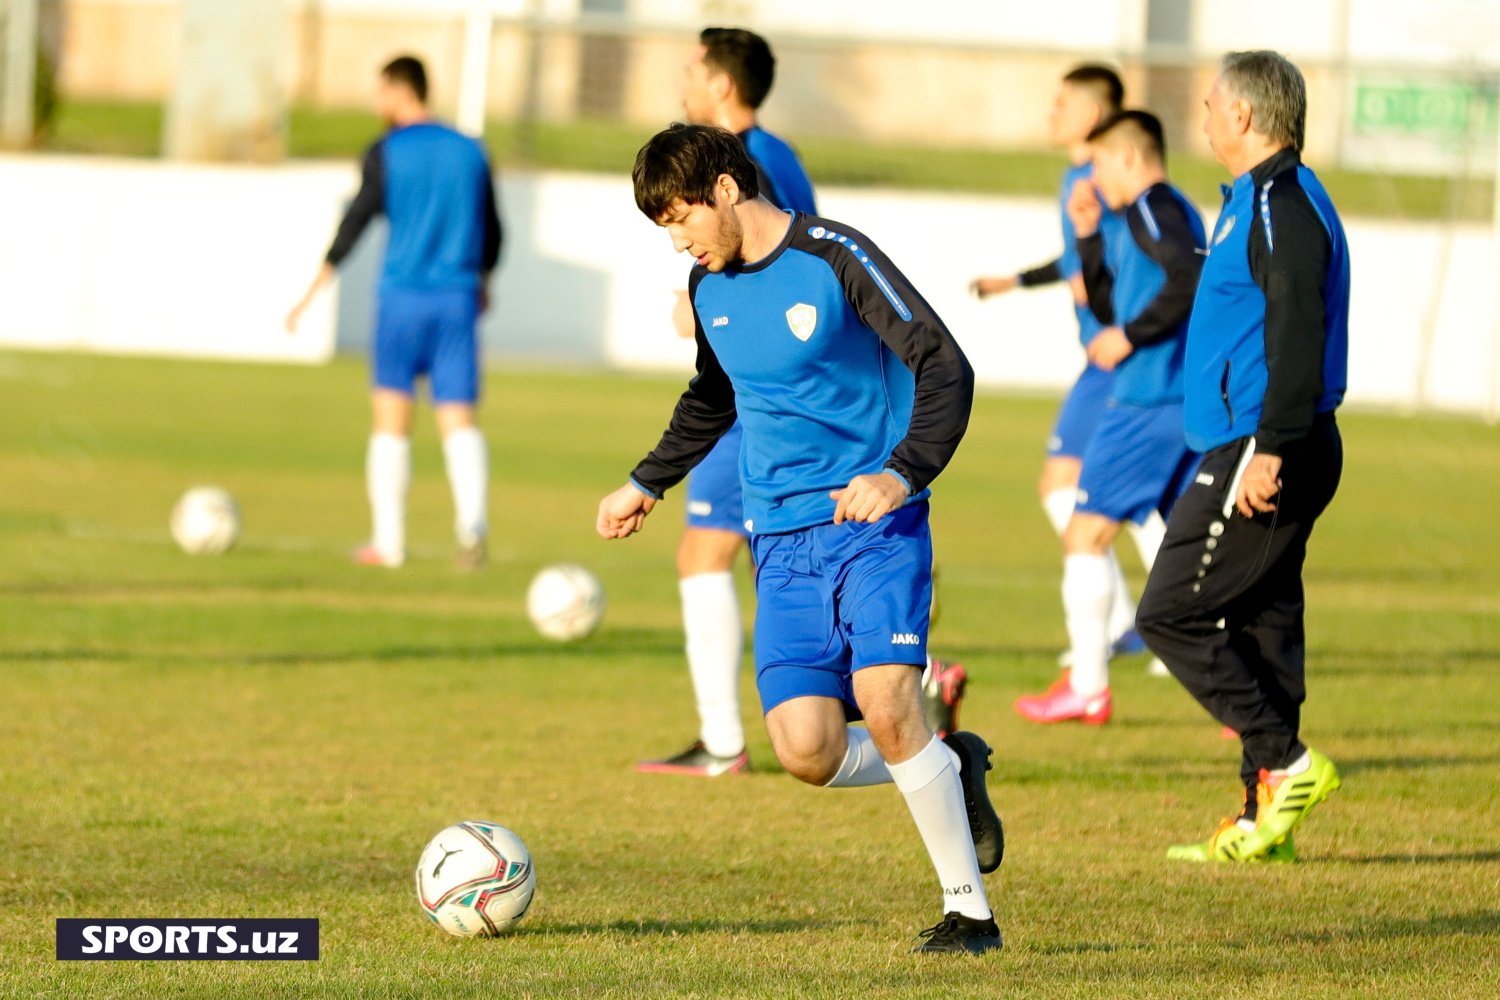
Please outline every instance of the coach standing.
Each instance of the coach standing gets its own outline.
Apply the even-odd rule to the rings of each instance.
[[[1243,740],[1244,809],[1204,843],[1172,848],[1169,857],[1202,861],[1290,860],[1291,832],[1341,782],[1333,762],[1299,740],[1300,707],[1305,697],[1303,564],[1311,529],[1337,490],[1343,451],[1334,415],[1346,387],[1349,262],[1342,224],[1322,184],[1300,160],[1306,109],[1306,86],[1300,70],[1276,52],[1229,53],[1207,101],[1205,128],[1217,160],[1234,175],[1209,246],[1187,334],[1185,366],[1185,424],[1188,444],[1204,456],[1195,481],[1175,507],[1138,611],[1138,628],[1148,644],[1196,699]]]

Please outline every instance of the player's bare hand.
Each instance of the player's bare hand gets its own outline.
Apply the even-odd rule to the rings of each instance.
[[[1108,327],[1097,333],[1087,346],[1087,355],[1091,363],[1105,371],[1112,371],[1134,352],[1134,347],[1120,327]]]
[[[837,501],[833,523],[840,524],[849,521],[873,523],[892,511],[904,505],[908,496],[907,488],[895,477],[887,473],[856,476],[846,488],[830,492],[831,498]]]
[[[1067,204],[1067,211],[1074,228],[1076,236],[1080,238],[1092,236],[1097,232],[1103,212],[1103,206],[1099,200],[1093,181],[1081,177],[1073,184]]]
[[[1279,494],[1282,484],[1279,475],[1283,460],[1278,456],[1255,454],[1247,464],[1236,491],[1235,505],[1241,514],[1248,518],[1254,517],[1256,513],[1266,513],[1276,510],[1276,505],[1270,501]]]
[[[644,494],[632,484],[627,484],[601,500],[595,528],[604,539],[626,538],[641,529],[645,518],[657,503],[655,499]]]
[[[305,299],[292,308],[287,315],[284,325],[285,332],[290,335],[295,335],[303,313],[307,307],[308,303]]]
[[[979,277],[970,282],[969,287],[970,294],[981,300],[994,296],[1004,294],[1014,290],[1020,286],[1019,277],[1014,275],[991,277]]]

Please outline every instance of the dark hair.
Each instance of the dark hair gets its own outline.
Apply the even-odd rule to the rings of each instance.
[[[1165,162],[1166,158],[1166,144],[1162,123],[1154,114],[1143,110],[1127,110],[1116,113],[1094,128],[1087,137],[1088,142],[1095,142],[1118,130],[1124,130],[1129,136],[1129,141],[1143,152]]]
[[[1063,77],[1064,82],[1083,88],[1091,92],[1101,107],[1103,113],[1106,117],[1119,111],[1123,105],[1124,97],[1124,86],[1118,74],[1111,68],[1096,64],[1085,64],[1076,67]]]
[[[753,199],[759,195],[757,170],[739,138],[727,130],[714,126],[674,123],[647,142],[637,154],[632,174],[637,207],[650,219],[657,222],[678,198],[688,204],[713,204],[716,181],[724,173],[733,178],[747,198]]]
[[[774,82],[775,58],[769,45],[763,37],[745,29],[709,27],[700,33],[700,42],[706,49],[704,61],[710,68],[727,74],[734,83],[740,99],[750,108],[757,109],[763,103]]]
[[[392,60],[382,68],[381,75],[394,84],[404,85],[410,89],[420,102],[426,103],[428,91],[428,82],[426,70],[423,63],[417,58],[409,55],[403,55]]]

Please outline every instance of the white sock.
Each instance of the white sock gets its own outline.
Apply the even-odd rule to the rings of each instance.
[[[893,782],[892,773],[874,746],[873,739],[866,728],[850,726],[846,729],[848,741],[848,748],[843,762],[835,776],[826,783],[824,787],[861,787]]]
[[[904,762],[887,765],[892,779],[904,797],[943,887],[943,912],[956,912],[974,919],[989,919],[992,915],[978,866],[964,800],[957,756],[935,736],[922,751]]]
[[[476,427],[469,426],[455,430],[447,435],[443,442],[447,473],[453,497],[455,513],[455,533],[459,545],[465,548],[475,546],[484,540],[487,534],[487,482],[488,474],[486,442],[482,432]]]
[[[1115,553],[1112,549],[1106,557],[1109,561],[1114,582],[1114,591],[1109,616],[1109,635],[1112,642],[1134,627],[1136,614],[1136,606],[1131,596],[1128,583]]]
[[[411,447],[409,437],[384,433],[375,433],[370,438],[367,453],[367,490],[372,512],[372,545],[387,563],[398,564],[404,560],[406,500],[411,478]]]
[[[1042,505],[1050,522],[1058,536],[1062,535],[1072,517],[1077,500],[1077,489],[1073,487],[1065,487],[1048,492],[1042,499]]]
[[[1142,562],[1148,573],[1153,569],[1155,559],[1165,534],[1166,525],[1159,512],[1153,511],[1144,523],[1139,525],[1131,521],[1128,526],[1139,553]]]
[[[1089,554],[1071,554],[1066,556],[1062,592],[1067,627],[1073,656],[1069,684],[1075,693],[1086,698],[1099,694],[1109,686],[1108,664],[1110,643],[1109,622],[1115,587],[1115,573],[1110,566],[1110,556]]]
[[[736,756],[746,748],[738,696],[738,677],[743,644],[743,633],[739,606],[732,572],[716,572],[689,576],[679,581],[688,662],[693,683],[701,727],[700,737],[710,753],[724,757]]]
[[[1310,754],[1305,751],[1302,755],[1284,769],[1280,769],[1279,773],[1285,774],[1291,776],[1303,773],[1309,769],[1311,763]]]

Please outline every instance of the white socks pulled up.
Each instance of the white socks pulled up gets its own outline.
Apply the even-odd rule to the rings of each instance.
[[[846,728],[848,746],[844,761],[835,776],[826,783],[824,787],[861,787],[893,782],[891,772],[875,747],[873,739],[867,729],[851,726]]]
[[[1072,655],[1070,685],[1075,694],[1087,698],[1100,694],[1109,686],[1108,666],[1111,642],[1111,611],[1116,595],[1118,566],[1110,555],[1070,554],[1065,557],[1062,595]]]
[[[464,548],[472,548],[485,540],[487,533],[487,490],[488,470],[486,442],[482,432],[476,427],[470,426],[451,431],[442,442],[446,467],[454,504],[455,516],[455,533],[458,544]]]
[[[679,586],[686,642],[686,652],[700,718],[700,737],[709,752],[720,757],[734,757],[745,749],[745,737],[739,708],[738,677],[743,645],[743,628],[732,572],[696,574],[679,580]]]
[[[964,800],[957,755],[935,737],[924,749],[907,761],[887,766],[891,777],[905,799],[943,888],[943,912],[957,912],[972,919],[985,920],[992,916],[975,853]]]
[[[1113,597],[1108,619],[1109,637],[1111,641],[1123,635],[1135,626],[1136,607],[1131,597],[1128,584],[1118,560],[1112,550],[1105,557],[1109,563],[1114,580]],[[1078,489],[1071,487],[1051,491],[1043,499],[1042,503],[1049,520],[1057,534],[1061,537],[1073,515],[1077,500]],[[1144,546],[1140,534],[1135,534],[1138,547]],[[1133,534],[1140,529],[1131,524]],[[1156,553],[1153,547],[1152,556]]]
[[[406,501],[411,479],[411,440],[406,436],[375,432],[370,438],[367,451],[367,490],[372,513],[372,545],[386,565],[397,566],[404,562]]]

